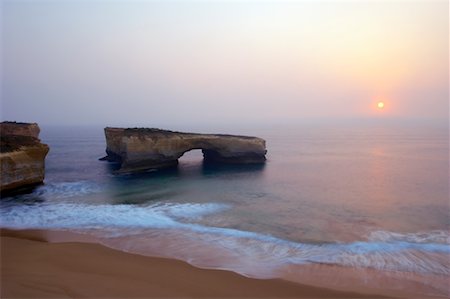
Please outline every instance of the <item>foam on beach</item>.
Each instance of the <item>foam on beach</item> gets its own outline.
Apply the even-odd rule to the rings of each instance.
[[[17,229],[48,229],[93,230],[105,240],[116,238],[133,236],[138,240],[134,249],[127,248],[145,254],[146,243],[154,241],[155,235],[172,235],[175,244],[179,234],[183,236],[185,244],[176,244],[175,248],[169,250],[173,256],[180,256],[202,265],[201,256],[195,253],[199,245],[209,248],[213,247],[239,260],[236,271],[258,276],[269,277],[280,267],[287,264],[329,264],[353,267],[363,267],[381,270],[450,275],[450,233],[443,231],[435,231],[403,234],[394,232],[378,231],[372,232],[366,240],[346,243],[337,242],[331,243],[319,243],[297,242],[278,238],[274,236],[232,228],[207,226],[197,222],[203,218],[233,208],[229,205],[221,203],[174,203],[152,204],[143,206],[127,205],[83,204],[67,203],[53,204],[40,203],[29,205],[14,205],[0,210],[0,227]]]

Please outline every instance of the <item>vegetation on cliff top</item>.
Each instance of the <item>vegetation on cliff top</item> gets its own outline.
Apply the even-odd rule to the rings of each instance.
[[[142,134],[159,134],[168,137],[168,136],[177,135],[196,135],[200,136],[203,135],[207,135],[221,137],[233,137],[245,139],[253,139],[258,137],[248,136],[239,135],[223,134],[203,134],[201,133],[183,132],[167,130],[156,128],[143,128],[135,127],[133,128],[127,128],[123,129],[124,133],[127,134],[141,133]]]
[[[4,121],[0,123],[3,124],[9,124],[24,125],[31,125],[36,123],[19,122],[15,121]]]

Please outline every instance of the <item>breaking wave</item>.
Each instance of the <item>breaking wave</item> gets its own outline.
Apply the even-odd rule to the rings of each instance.
[[[440,230],[433,230],[433,231],[413,233],[408,233],[404,234],[386,231],[375,231],[370,234],[368,239],[371,241],[386,242],[399,242],[422,243],[431,243],[450,244],[450,233],[446,231]]]
[[[44,196],[48,196],[54,198],[69,198],[71,197],[88,195],[88,194],[100,192],[102,190],[100,186],[94,183],[86,181],[78,181],[76,182],[67,182],[49,183],[42,186],[38,188],[35,192],[38,195]]]
[[[379,231],[372,232],[367,240],[347,243],[304,243],[285,240],[269,235],[229,228],[207,226],[194,222],[203,217],[230,209],[230,205],[219,203],[202,203],[156,204],[144,206],[124,205],[94,205],[62,203],[58,204],[44,204],[35,205],[20,205],[4,207],[0,210],[0,227],[21,229],[28,228],[57,229],[102,229],[111,238],[123,235],[144,234],[149,229],[175,229],[185,235],[191,235],[195,240],[230,252],[236,256],[269,269],[275,269],[287,264],[306,264],[310,263],[331,264],[355,267],[366,267],[387,270],[450,275],[450,255],[449,232],[437,231],[403,234],[393,232]],[[180,245],[179,250],[191,250]]]

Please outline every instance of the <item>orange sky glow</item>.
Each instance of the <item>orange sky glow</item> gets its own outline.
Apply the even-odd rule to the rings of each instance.
[[[3,65],[2,118],[57,123],[66,122],[123,121],[123,103],[131,106],[130,119],[145,121],[149,119],[159,122],[176,120],[186,124],[202,118],[205,122],[263,122],[292,121],[313,118],[348,118],[375,117],[448,119],[448,1],[337,1],[333,2],[301,1],[272,2],[234,1],[225,2],[205,1],[37,1],[4,1],[2,6],[3,42]],[[380,100],[386,104],[382,110],[375,107]]]

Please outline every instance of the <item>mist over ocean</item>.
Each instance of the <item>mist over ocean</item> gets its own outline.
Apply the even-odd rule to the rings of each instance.
[[[449,99],[449,2],[440,0],[422,1],[296,1],[237,0],[205,1],[104,0],[98,1],[0,0],[0,121],[31,123],[33,137],[2,131],[1,189],[42,181],[45,173],[44,183],[26,194],[2,196],[0,202],[1,258],[0,297],[172,297],[248,297],[263,298],[295,296],[301,298],[362,297],[417,298],[450,298]],[[200,149],[185,153],[176,168],[127,174],[115,172],[119,165],[98,160],[105,156],[106,143],[103,128],[108,127],[144,127],[186,132],[254,136],[266,139],[267,163],[258,165],[205,165]],[[217,158],[263,160],[261,139],[257,152],[231,142],[229,154]],[[148,160],[133,160],[129,169],[143,169]],[[200,268],[229,270],[237,273],[206,271]],[[209,156],[215,157],[215,146]]]
[[[180,160],[178,168],[137,174],[115,175],[113,164],[97,160],[105,154],[105,140],[102,128],[42,127],[41,138],[51,149],[47,157],[45,183],[31,193],[1,199],[0,226],[12,228],[41,228],[74,231],[96,236],[105,245],[122,250],[148,255],[158,255],[182,259],[200,267],[229,269],[251,277],[267,278],[286,276],[286,269],[302,265],[332,265],[346,269],[364,269],[418,284],[423,294],[446,296],[450,294],[447,282],[450,274],[450,229],[448,187],[449,154],[448,127],[385,125],[381,123],[361,126],[331,125],[315,125],[229,129],[223,133],[254,135],[266,139],[268,152],[266,165],[203,165],[201,150],[188,152]],[[388,289],[409,286],[396,281],[377,286]],[[210,128],[198,128],[197,132],[222,133]]]

